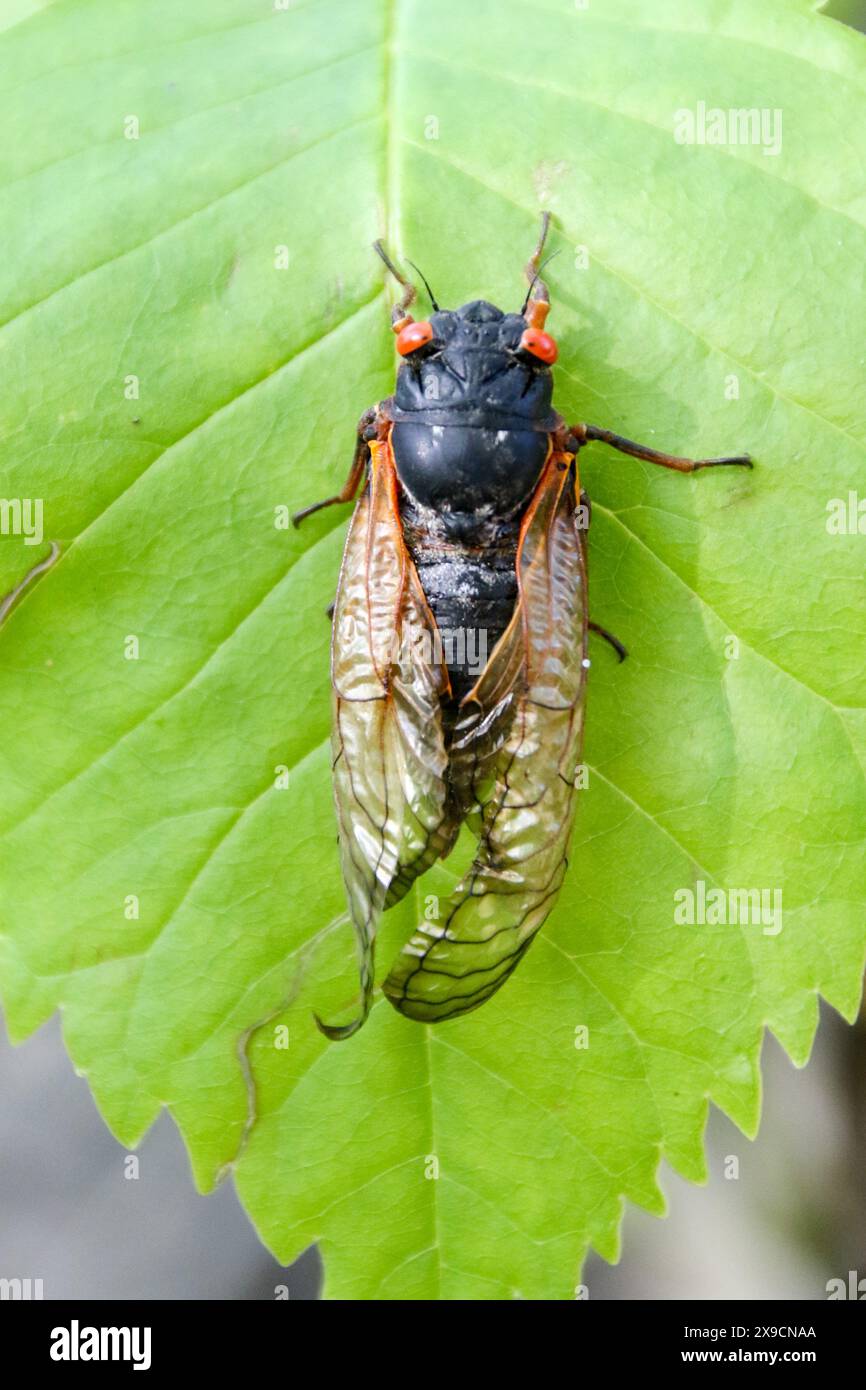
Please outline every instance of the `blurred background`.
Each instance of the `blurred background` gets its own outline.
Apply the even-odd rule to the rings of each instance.
[[[139,1178],[132,1182],[123,1175],[128,1152],[115,1142],[101,1122],[85,1081],[75,1076],[63,1046],[58,1019],[54,1019],[18,1050],[0,1038],[0,1277],[41,1278],[46,1299],[269,1299],[282,1286],[292,1299],[317,1299],[321,1285],[321,1263],[314,1248],[285,1270],[262,1247],[228,1183],[208,1198],[196,1195],[181,1138],[167,1114],[155,1124],[138,1150]],[[866,1015],[851,1029],[825,1006],[810,1064],[799,1073],[770,1036],[764,1046],[764,1113],[758,1140],[749,1143],[718,1111],[711,1111],[707,1134],[708,1186],[694,1187],[663,1167],[660,1180],[668,1198],[669,1216],[662,1221],[629,1207],[623,1226],[623,1261],[616,1268],[591,1255],[583,1275],[591,1299],[825,1299],[830,1278],[866,1277]],[[866,0],[830,0],[824,12],[866,33]]]

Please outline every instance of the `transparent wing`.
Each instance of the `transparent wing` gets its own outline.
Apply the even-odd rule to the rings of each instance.
[[[413,564],[405,548],[399,518],[393,457],[388,444],[372,443],[370,482],[355,510],[345,548],[333,618],[332,655],[333,718],[332,733],[333,771],[342,870],[358,945],[362,1008],[356,1021],[336,1027],[319,1023],[328,1036],[338,1039],[350,1036],[366,1019],[373,993],[375,936],[381,911],[401,898],[418,875],[453,843],[457,827],[446,782],[447,763],[440,700],[447,687],[447,673],[439,655],[435,626]]]
[[[570,455],[553,453],[549,458],[523,523],[517,561],[519,594],[512,622],[498,643],[474,690],[465,699],[452,746],[450,773],[454,795],[480,836],[474,863],[440,911],[440,921],[422,922],[399,956],[383,987],[394,1007],[411,1018],[433,1022],[459,1015],[479,1006],[497,990],[515,968],[554,905],[567,865],[566,855],[573,821],[575,772],[581,758],[586,667],[586,574],[582,535],[574,523],[575,499]]]

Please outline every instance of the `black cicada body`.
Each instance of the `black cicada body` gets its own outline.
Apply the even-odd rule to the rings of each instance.
[[[332,1039],[350,1036],[368,1015],[374,988],[374,944],[379,917],[439,858],[449,854],[464,820],[479,838],[473,863],[433,921],[421,920],[384,981],[383,992],[397,1010],[413,1019],[434,1023],[468,1012],[486,1001],[512,973],[556,902],[564,875],[575,806],[575,776],[581,757],[588,658],[587,540],[588,500],[580,490],[576,459],[582,443],[601,439],[626,453],[684,472],[721,464],[750,465],[748,455],[695,461],[658,453],[595,426],[567,426],[552,407],[552,372],[557,346],[544,327],[551,304],[538,268],[549,219],[545,216],[538,246],[527,267],[530,288],[521,312],[509,314],[482,300],[443,312],[434,301],[430,319],[417,323],[407,312],[416,295],[377,244],[377,250],[405,290],[392,315],[401,364],[394,395],[362,416],[352,470],[341,493],[298,514],[296,521],[322,506],[351,500],[364,482],[347,538],[333,615],[332,658],[334,779],[342,869],[359,946],[362,1004],[359,1019],[341,1027],[319,1024]]]

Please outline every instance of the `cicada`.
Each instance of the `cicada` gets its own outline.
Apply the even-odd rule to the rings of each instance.
[[[601,441],[624,453],[685,474],[716,466],[752,466],[748,454],[693,460],[656,451],[592,424],[567,424],[551,405],[557,344],[545,327],[551,303],[541,261],[549,220],[547,213],[526,271],[529,286],[521,310],[509,313],[482,299],[443,311],[422,276],[433,309],[426,320],[410,316],[417,290],[376,242],[376,249],[403,291],[391,314],[400,363],[394,394],[361,415],[352,466],[342,491],[296,514],[295,522],[324,507],[358,499],[346,541],[332,618],[333,772],[341,866],[359,950],[361,999],[359,1015],[346,1025],[318,1024],[331,1039],[345,1039],[365,1022],[374,994],[374,952],[378,921],[435,861],[448,855],[464,821],[478,839],[473,861],[434,920],[420,920],[382,984],[385,997],[404,1016],[431,1024],[465,1014],[488,1000],[514,971],[553,908],[565,875],[575,807],[576,772],[581,764],[590,629],[598,631],[626,655],[617,640],[589,620],[587,585],[588,498],[580,486],[576,456],[586,442]]]

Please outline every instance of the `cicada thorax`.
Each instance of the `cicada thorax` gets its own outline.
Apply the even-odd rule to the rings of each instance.
[[[390,441],[401,491],[400,510],[406,546],[414,562],[441,638],[455,703],[473,686],[511,617],[517,596],[516,558],[521,521],[544,468],[558,419],[551,407],[551,375],[540,362],[529,363],[519,347],[527,323],[521,315],[505,313],[485,301],[474,301],[457,311],[433,313],[422,345],[401,368],[395,394],[387,406],[391,420]]]
[[[550,450],[549,436],[536,433],[468,426],[451,429],[401,423],[394,425],[391,438],[401,491],[400,512],[404,539],[432,613],[450,679],[452,702],[458,703],[477,680],[513,615],[518,590],[516,560],[521,522]]]

